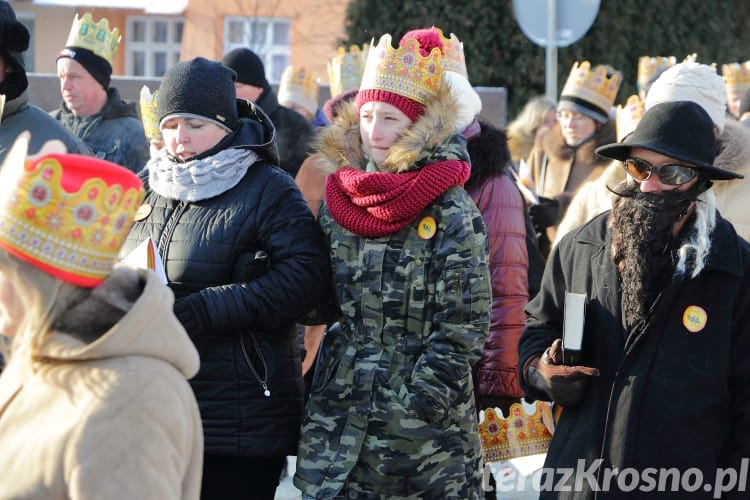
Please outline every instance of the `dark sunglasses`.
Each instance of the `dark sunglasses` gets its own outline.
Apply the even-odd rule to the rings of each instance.
[[[625,169],[636,181],[641,182],[648,180],[654,171],[661,182],[668,185],[681,185],[686,183],[697,177],[698,171],[696,168],[683,165],[673,164],[669,164],[656,166],[644,160],[637,158],[629,158],[625,160],[623,165]]]

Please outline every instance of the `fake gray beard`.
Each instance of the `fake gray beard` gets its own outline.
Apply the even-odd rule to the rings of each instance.
[[[189,160],[183,163],[176,162],[170,157],[164,147],[157,156],[148,161],[147,166],[149,173],[149,182],[151,189],[158,194],[169,199],[192,202],[211,198],[227,191],[239,183],[251,165],[257,161],[258,157],[252,150],[233,148],[223,150],[210,157],[194,160]]]

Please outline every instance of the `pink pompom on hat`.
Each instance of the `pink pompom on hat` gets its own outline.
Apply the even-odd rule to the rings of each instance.
[[[443,43],[438,30],[415,30],[404,35],[397,49],[391,48],[391,36],[387,34],[382,36],[377,46],[373,45],[369,51],[360,89],[356,98],[357,109],[367,102],[375,101],[388,103],[398,108],[414,122],[424,113],[424,106],[436,96],[441,82],[443,69],[442,58]]]

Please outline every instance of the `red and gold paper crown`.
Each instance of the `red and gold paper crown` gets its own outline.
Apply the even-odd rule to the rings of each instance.
[[[722,64],[722,74],[725,84],[726,89],[737,92],[741,92],[749,88],[750,88],[750,60],[743,63]]]
[[[334,97],[346,91],[359,88],[362,78],[369,49],[369,45],[365,44],[362,49],[356,45],[352,45],[347,53],[345,47],[338,47],[337,53],[327,65],[331,97]]]
[[[664,57],[666,56],[643,56],[638,59],[637,80],[637,88],[640,90],[645,86],[655,71],[663,68],[666,69],[676,64],[676,58],[673,56]]]
[[[69,154],[47,154],[32,160],[25,160],[28,144],[28,135],[21,135],[7,156],[0,172],[0,247],[19,258],[57,278],[81,287],[94,287],[103,281],[110,273],[118,257],[118,253],[132,223],[135,212],[143,200],[144,193],[140,179],[132,172],[121,166],[92,157]]]
[[[439,48],[435,46],[427,56],[421,56],[419,41],[412,39],[406,40],[395,50],[391,45],[391,34],[385,34],[380,39],[378,44],[370,48],[360,88],[360,92],[364,90],[382,90],[408,98],[424,106],[436,96],[442,82],[443,64],[443,57]]]
[[[599,108],[606,116],[613,104],[621,83],[621,74],[616,72],[607,78],[607,67],[600,65],[591,68],[589,61],[584,61],[580,65],[577,61],[573,66],[561,93],[561,97],[567,97],[581,99]]]
[[[283,103],[290,102],[301,106],[314,116],[318,108],[319,82],[316,75],[308,71],[304,66],[296,69],[292,66],[288,66],[284,71],[280,81],[278,93],[278,102]]]
[[[549,404],[539,401],[535,404],[535,412],[529,416],[520,403],[513,403],[510,408],[508,418],[503,418],[492,408],[484,410],[484,419],[479,423],[478,430],[485,463],[500,461],[547,452],[552,436],[543,420],[553,421]]]
[[[159,127],[159,119],[156,111],[157,103],[158,90],[152,93],[145,84],[140,91],[139,103],[142,123],[146,137],[150,140],[162,140],[161,131]]]
[[[645,105],[638,95],[633,94],[627,100],[625,106],[618,105],[616,115],[616,133],[618,142],[633,131],[640,121],[645,111]]]
[[[106,60],[111,66],[113,65],[114,57],[121,39],[118,28],[110,30],[108,19],[104,18],[98,22],[94,22],[91,12],[86,12],[80,20],[77,13],[75,17],[66,43],[66,47],[72,46],[87,49]]]
[[[450,38],[445,37],[441,29],[436,27],[435,30],[438,32],[443,44],[443,71],[452,71],[461,75],[468,79],[468,74],[463,45],[459,40],[455,34],[451,33]]]

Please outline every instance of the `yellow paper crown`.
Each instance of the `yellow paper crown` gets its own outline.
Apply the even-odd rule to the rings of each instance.
[[[561,93],[561,95],[585,100],[603,111],[606,116],[613,104],[621,82],[621,76],[619,72],[615,72],[611,77],[607,77],[607,67],[600,65],[591,68],[589,61],[583,61],[580,65],[577,61],[573,66]]]
[[[161,140],[162,136],[159,126],[159,120],[156,112],[158,91],[154,91],[153,95],[145,84],[140,91],[139,103],[142,123],[146,137],[150,140]]]
[[[119,31],[116,27],[110,31],[108,19],[102,18],[98,23],[94,21],[91,13],[86,12],[80,20],[77,13],[75,17],[66,43],[66,47],[77,47],[87,49],[106,60],[111,66],[121,38]]]
[[[365,44],[361,50],[359,46],[355,45],[351,46],[348,53],[344,47],[338,47],[337,53],[327,65],[331,96],[333,97],[343,92],[354,89],[358,89],[361,82],[369,49],[369,45]]]
[[[643,56],[638,59],[637,80],[637,88],[640,89],[645,85],[654,73],[656,71],[663,68],[668,68],[676,64],[676,59],[673,55],[668,57],[662,56],[657,56],[653,57],[649,56]]]
[[[463,45],[459,40],[455,34],[451,33],[450,38],[445,37],[441,29],[436,27],[435,29],[438,33],[443,44],[443,71],[452,71],[461,75],[468,79],[468,74]]]
[[[434,47],[427,56],[421,56],[419,40],[411,39],[406,40],[395,50],[391,45],[391,37],[388,33],[380,37],[378,45],[370,48],[361,85],[359,90],[381,90],[389,92],[411,99],[420,104],[425,105],[436,96],[441,84],[443,69],[443,58],[439,47]]]
[[[620,141],[627,135],[634,131],[643,116],[645,109],[645,105],[638,95],[633,94],[627,100],[625,106],[618,105],[616,115],[616,128],[617,140]]]
[[[318,108],[319,82],[317,76],[310,72],[305,67],[301,67],[296,69],[290,65],[284,71],[281,78],[279,86],[278,97],[278,102],[291,102],[300,105],[310,113],[314,116]]]
[[[492,408],[484,410],[484,419],[479,423],[478,430],[485,463],[500,461],[546,452],[549,446],[552,437],[543,420],[553,421],[549,404],[538,401],[533,414],[528,415],[520,403],[513,403],[510,408],[508,418],[503,418]]]
[[[68,154],[46,154],[39,158],[27,161],[25,157],[28,147],[28,135],[22,134],[13,145],[0,171],[0,246],[13,255],[62,280],[83,287],[92,287],[102,282],[110,273],[117,259],[120,248],[130,228],[134,215],[144,196],[142,183],[134,173],[121,166],[93,157]]]
[[[731,90],[740,91],[750,88],[750,60],[743,63],[722,64],[722,74],[726,87]]]

